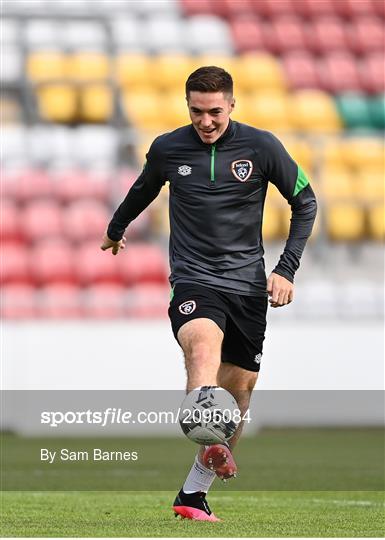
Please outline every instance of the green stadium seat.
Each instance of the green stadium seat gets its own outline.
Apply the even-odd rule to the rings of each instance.
[[[369,100],[369,111],[371,119],[372,125],[376,128],[385,129],[385,94],[381,94],[375,97],[374,97]]]
[[[336,99],[336,105],[346,128],[367,128],[372,126],[372,120],[368,100],[365,95],[358,93],[347,93],[339,95]]]

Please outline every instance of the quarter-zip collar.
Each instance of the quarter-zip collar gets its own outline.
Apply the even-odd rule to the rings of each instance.
[[[196,130],[192,124],[191,125],[192,136],[202,145],[207,148],[211,147],[214,144],[217,148],[225,144],[230,141],[233,137],[235,133],[236,129],[236,123],[229,119],[229,123],[224,133],[213,143],[204,143],[200,137]]]

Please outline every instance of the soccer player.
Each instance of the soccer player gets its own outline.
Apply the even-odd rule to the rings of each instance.
[[[173,332],[184,353],[187,376],[187,392],[199,386],[222,386],[234,396],[242,413],[248,410],[250,397],[258,376],[265,333],[268,298],[272,308],[288,305],[293,299],[293,283],[307,239],[310,235],[316,214],[316,199],[303,170],[294,162],[278,139],[273,134],[229,119],[235,105],[232,76],[220,67],[200,67],[190,75],[186,83],[186,97],[191,123],[156,138],[150,147],[144,169],[113,216],[100,249],[111,249],[115,256],[125,245],[124,230],[157,196],[165,182],[169,181],[170,201],[170,258],[172,295],[169,312]],[[214,445],[201,448],[182,488],[173,505],[175,513],[190,519],[217,521],[204,498],[216,476],[225,479],[235,476],[237,468],[231,453],[243,429],[241,424],[227,445]],[[291,206],[292,215],[289,235],[283,252],[276,266],[266,280],[263,256],[264,252],[261,234],[264,204],[268,183],[273,182]]]

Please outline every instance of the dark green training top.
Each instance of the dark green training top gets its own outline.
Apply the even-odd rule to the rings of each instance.
[[[170,184],[170,283],[193,282],[221,290],[244,295],[266,295],[266,280],[263,257],[264,252],[261,232],[265,197],[269,181],[274,183],[291,206],[292,216],[289,236],[283,253],[274,271],[292,281],[315,219],[317,206],[315,196],[304,173],[273,134],[231,120],[226,131],[213,145],[203,143],[192,124],[157,137],[150,147],[144,169],[113,216],[107,231],[109,238],[116,241],[121,239],[125,229],[155,198],[167,180]]]

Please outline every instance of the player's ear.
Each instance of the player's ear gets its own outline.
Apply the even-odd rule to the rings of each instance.
[[[234,97],[233,96],[230,103],[231,111],[232,112],[234,110],[236,101]]]

